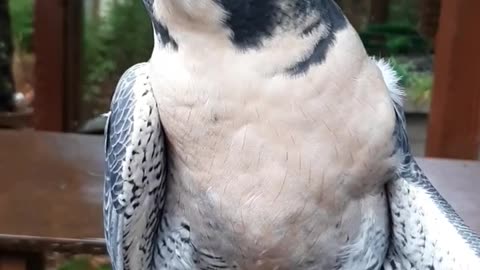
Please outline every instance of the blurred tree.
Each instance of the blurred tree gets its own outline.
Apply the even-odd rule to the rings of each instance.
[[[389,17],[389,14],[390,0],[371,0],[371,10],[370,15],[369,22],[373,24],[382,24],[387,22]]]
[[[31,53],[33,50],[32,42],[33,32],[33,21],[34,13],[33,15],[34,0],[12,0],[7,2],[9,6],[9,15],[11,19],[10,23],[11,23],[10,27],[12,32],[11,34],[15,50],[15,52],[26,53]]]
[[[93,20],[95,20],[95,23],[98,23],[100,18],[100,0],[93,0],[92,3],[92,10]]]
[[[14,87],[12,69],[13,46],[11,28],[8,0],[1,0],[0,3],[0,73],[0,111],[13,111],[15,106],[14,105]]]
[[[441,0],[421,0],[421,10],[420,29],[420,33],[431,42],[434,44],[434,39],[435,39],[438,27],[438,23],[440,15],[441,5]]]
[[[361,31],[367,26],[370,14],[371,0],[336,0],[336,1],[342,9],[350,22],[357,31]]]
[[[112,93],[120,77],[126,69],[135,64],[149,59],[153,48],[153,36],[151,23],[142,1],[122,0],[110,0],[100,4],[100,15],[97,20],[86,18],[84,35],[83,98],[85,108],[82,122],[108,109]]]
[[[419,13],[419,4],[420,0],[390,0],[389,21],[396,24],[407,25],[414,27],[418,27]]]

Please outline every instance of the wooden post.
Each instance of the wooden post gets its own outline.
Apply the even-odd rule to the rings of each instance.
[[[443,0],[442,5],[439,28],[436,39],[435,77],[428,131],[426,155],[432,157],[464,159],[478,159],[480,144],[480,56],[479,52],[480,44],[480,37],[478,30],[480,23],[480,17],[477,13],[480,9],[480,0]]]
[[[34,11],[34,51],[36,56],[35,81],[34,119],[36,129],[52,131],[68,131],[72,129],[72,122],[78,113],[74,102],[79,92],[79,86],[80,46],[82,42],[81,29],[82,0],[76,0],[62,1],[58,0],[36,0]]]

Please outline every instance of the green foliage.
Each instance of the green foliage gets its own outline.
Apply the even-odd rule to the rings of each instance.
[[[429,41],[424,39],[418,32],[419,15],[418,12],[418,0],[391,0],[389,10],[389,19],[385,24],[375,25],[368,25],[365,29],[361,31],[360,35],[369,54],[375,55],[388,56],[403,54],[429,54],[432,50],[432,45]]]
[[[96,270],[110,270],[113,268],[110,266],[100,266],[99,269]]]
[[[84,47],[84,74],[85,78],[84,93],[84,98],[88,100],[97,96],[101,92],[102,84],[109,81],[116,81],[127,68],[136,63],[146,61],[151,53],[153,45],[153,36],[151,27],[151,23],[141,1],[113,1],[109,11],[106,16],[98,20],[88,20],[85,24]]]
[[[83,259],[78,259],[69,261],[62,265],[58,270],[88,270],[89,268],[89,263],[87,259],[81,258]]]
[[[389,55],[387,56],[402,54],[420,54],[429,53],[431,49],[431,45],[421,37],[413,26],[405,24],[387,23],[388,24],[374,25],[369,25],[364,31],[359,34],[366,48],[370,54],[381,55]]]
[[[419,0],[391,0],[390,9],[389,8],[390,18],[390,22],[393,23],[405,25],[416,26],[419,17],[418,10],[418,4]]]
[[[12,26],[12,32],[15,48],[25,51],[30,52],[32,51],[33,22],[33,0],[9,0],[9,7]]]
[[[431,91],[433,84],[433,78],[432,74],[423,72],[413,72],[412,70],[413,66],[408,63],[401,63],[393,57],[389,59],[393,68],[397,74],[400,78],[399,84],[404,88],[408,97],[412,100],[417,103],[422,103],[428,101],[430,98]]]
[[[430,100],[431,91],[433,86],[433,77],[429,74],[422,73],[418,73],[411,77],[410,81],[410,85],[408,95],[417,103],[422,103]]]
[[[111,267],[108,265],[103,265],[96,267],[92,267],[92,265],[86,257],[79,257],[81,258],[76,258],[68,261],[59,267],[58,270],[111,270]]]

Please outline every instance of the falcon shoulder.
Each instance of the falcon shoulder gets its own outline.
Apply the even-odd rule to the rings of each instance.
[[[111,106],[105,129],[105,155],[106,159],[104,197],[104,227],[108,253],[112,259],[113,270],[142,269],[149,269],[153,268],[158,228],[164,202],[166,182],[166,164],[164,135],[154,95],[150,84],[149,71],[149,64],[143,63],[132,66],[124,73],[118,83],[111,102]]]

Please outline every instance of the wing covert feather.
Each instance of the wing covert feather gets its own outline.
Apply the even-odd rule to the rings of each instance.
[[[397,153],[401,158],[401,163],[397,170],[396,178],[389,182],[387,186],[391,216],[392,231],[391,246],[384,266],[384,270],[405,269],[434,269],[438,270],[457,269],[480,269],[480,238],[477,233],[470,229],[452,207],[434,187],[418,165],[411,153],[406,128],[406,120],[401,104],[395,103],[397,116],[394,136]]]
[[[111,257],[114,270],[143,269],[149,269],[152,265],[158,224],[161,217],[164,201],[166,181],[166,165],[164,135],[157,106],[149,80],[149,64],[143,63],[131,67],[123,74],[118,83],[111,104],[111,110],[108,116],[105,138],[105,155],[106,159],[104,195],[104,227],[108,251]]]

